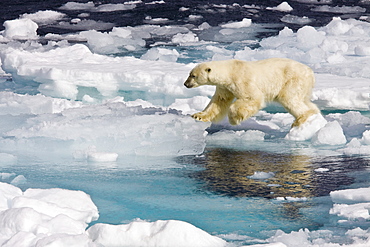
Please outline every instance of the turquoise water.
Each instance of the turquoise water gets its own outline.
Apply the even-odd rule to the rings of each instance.
[[[0,172],[9,172],[25,176],[27,181],[19,186],[23,189],[30,188],[51,188],[56,187],[84,191],[90,195],[99,209],[100,219],[93,223],[101,222],[115,224],[126,223],[138,218],[150,221],[172,219],[183,220],[211,233],[226,238],[233,238],[232,242],[243,244],[258,243],[258,239],[266,239],[280,229],[286,232],[296,231],[302,228],[316,230],[330,223],[328,211],[332,205],[328,192],[335,189],[360,186],[370,186],[366,178],[369,174],[369,160],[353,157],[330,157],[313,159],[307,156],[301,156],[254,151],[241,151],[225,149],[208,148],[203,156],[185,156],[171,159],[165,158],[126,157],[113,163],[94,163],[64,159],[58,159],[45,157],[40,160],[33,160],[29,157],[19,157],[17,163],[9,167],[2,165]],[[248,178],[255,171],[274,172],[275,176],[266,180],[256,180]],[[313,170],[319,167],[331,167],[332,172],[318,173]],[[289,197],[304,198],[298,201],[285,201],[277,200],[278,197]]]

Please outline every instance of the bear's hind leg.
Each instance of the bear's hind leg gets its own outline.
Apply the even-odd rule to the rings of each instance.
[[[305,102],[301,100],[290,100],[288,101],[279,101],[284,107],[287,111],[295,117],[295,121],[293,122],[292,127],[299,126],[306,122],[309,117],[316,114],[320,113],[320,111],[316,105],[310,101],[309,100]]]
[[[321,113],[320,112],[320,111],[316,105],[314,103],[310,102],[306,102],[306,106],[308,107],[308,110],[302,113],[299,114],[297,113],[291,115],[295,116],[296,120],[293,122],[292,127],[299,126],[306,122],[309,117],[313,115]]]

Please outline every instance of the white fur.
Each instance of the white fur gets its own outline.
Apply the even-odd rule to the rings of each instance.
[[[315,80],[313,71],[307,66],[293,60],[282,58],[272,58],[263,60],[250,62],[238,60],[215,61],[202,63],[198,65],[190,72],[189,76],[184,85],[189,88],[197,87],[203,85],[215,85],[216,89],[215,93],[207,107],[201,112],[192,115],[193,118],[202,121],[211,121],[216,122],[222,120],[228,114],[230,124],[236,125],[252,116],[265,106],[267,102],[276,101],[283,105],[296,119],[292,126],[299,126],[306,121],[311,116],[320,112],[316,105],[311,102],[310,99]]]

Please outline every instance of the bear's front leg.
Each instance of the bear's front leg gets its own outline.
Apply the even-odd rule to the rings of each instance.
[[[201,112],[196,113],[192,115],[193,118],[200,121],[209,122],[216,122],[220,121],[225,117],[232,102],[234,98],[234,96],[231,92],[226,89],[218,87],[216,87],[216,91],[210,102],[205,109]]]
[[[228,113],[229,123],[232,125],[238,125],[243,121],[254,115],[260,110],[262,106],[262,102],[258,100],[248,99],[238,99],[232,104],[231,105]]]

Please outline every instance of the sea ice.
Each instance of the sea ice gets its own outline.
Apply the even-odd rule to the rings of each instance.
[[[29,14],[25,14],[21,15],[21,18],[29,19],[35,22],[40,25],[50,24],[56,21],[61,19],[66,16],[65,14],[55,11],[49,10],[45,10],[43,11],[38,11],[35,13]]]
[[[361,188],[357,189],[349,189],[343,190],[333,191],[329,194],[333,202],[338,203],[344,203],[348,204],[366,202],[370,202],[370,188]]]
[[[324,6],[318,6],[311,9],[311,11],[323,12],[342,13],[362,13],[366,12],[366,9],[359,6],[336,6],[332,7],[327,5],[322,5]]]
[[[342,128],[340,124],[336,121],[332,121],[334,122],[329,122],[323,127],[316,132],[312,139],[312,143],[315,145],[338,145],[345,144],[347,141]]]
[[[222,24],[221,27],[224,28],[237,28],[248,27],[250,26],[252,22],[251,19],[244,18],[242,21],[238,22],[233,22],[225,24]]]
[[[320,114],[316,114],[316,115],[311,116],[307,121],[300,126],[293,127],[286,136],[285,138],[288,140],[302,141],[311,139],[315,134],[318,131],[322,128],[327,124],[327,122],[324,117]]]
[[[175,220],[164,221],[160,220],[155,222],[135,221],[125,225],[119,225],[97,224],[89,228],[87,232],[90,238],[96,243],[105,246],[161,246],[165,247],[178,246],[192,246],[196,247],[211,246],[217,247],[218,246],[223,246],[227,243],[219,238],[211,236],[202,230],[188,223]]]
[[[5,29],[3,36],[10,39],[17,39],[26,40],[39,38],[37,32],[38,26],[35,22],[30,19],[26,18],[22,19],[18,19],[5,21],[3,25],[4,25]]]
[[[16,138],[14,142],[27,149],[36,151],[39,144],[45,148],[45,141],[52,139],[48,146],[58,145],[52,152],[66,153],[73,157],[76,151],[86,150],[90,146],[95,146],[97,150],[89,150],[86,154],[86,159],[99,162],[110,161],[115,161],[120,154],[127,155],[172,156],[203,153],[205,145],[206,129],[211,123],[197,122],[189,116],[185,116],[172,109],[172,114],[169,111],[154,107],[144,108],[140,106],[126,106],[122,99],[117,99],[98,105],[84,105],[78,104],[78,107],[66,104],[66,108],[60,107],[60,111],[55,112],[51,109],[39,109],[38,112],[33,112],[36,116],[30,115],[28,120],[13,126],[13,130],[4,130],[3,136],[12,136]],[[30,111],[23,104],[30,103],[29,99],[35,96],[24,96],[19,98],[15,97],[18,102],[13,113],[21,114]],[[45,100],[35,103],[43,105],[47,102],[53,106],[52,99],[44,96],[39,100]],[[0,139],[0,146],[9,145],[7,139]],[[0,115],[7,114],[8,110],[4,107],[5,112],[3,114],[0,106]],[[64,100],[55,99],[63,104]],[[24,142],[27,138],[31,142]]]
[[[294,9],[286,2],[282,2],[282,3],[275,7],[268,7],[265,9],[271,10],[285,12],[290,12]]]
[[[176,62],[180,55],[176,49],[168,50],[170,49],[159,48],[155,47],[150,49],[144,54],[140,58],[144,60],[159,61],[172,62]]]

